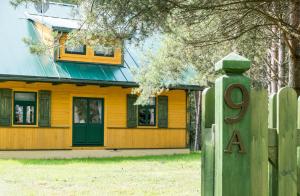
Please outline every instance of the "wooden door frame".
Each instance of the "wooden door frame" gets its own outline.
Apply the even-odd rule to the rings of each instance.
[[[76,96],[72,96],[71,101],[72,99],[71,108],[71,124],[72,130],[71,128],[72,138],[72,147],[103,147],[105,143],[105,112],[105,102],[104,97],[92,97]],[[102,122],[102,130],[103,144],[101,145],[75,145],[74,142],[74,100],[76,99],[86,99],[87,101],[87,122],[89,122],[89,100],[102,100],[102,116],[101,114]]]

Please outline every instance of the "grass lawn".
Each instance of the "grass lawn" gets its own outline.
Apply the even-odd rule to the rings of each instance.
[[[150,156],[126,158],[82,159],[60,160],[0,160],[0,195],[173,195],[200,195],[200,154],[194,153],[186,155],[158,156]]]

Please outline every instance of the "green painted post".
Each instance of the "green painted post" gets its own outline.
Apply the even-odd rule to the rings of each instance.
[[[215,141],[214,134],[214,125],[213,127],[214,122],[215,94],[215,88],[206,88],[202,94],[202,110],[201,108],[202,114],[202,132],[201,136],[202,140],[201,166],[201,196],[214,196],[214,139]]]
[[[278,196],[297,196],[297,148],[296,144],[297,140],[297,94],[292,88],[286,87],[281,89],[278,93],[277,98],[277,120],[278,142]]]
[[[251,187],[251,196],[267,196],[269,191],[268,186],[268,112],[267,114],[268,106],[268,95],[266,90],[260,89],[262,90],[251,90],[250,100],[252,100],[250,106],[251,104],[251,143],[250,147],[251,157],[251,183],[250,181]]]
[[[276,142],[269,141],[269,146],[268,153],[269,159],[270,161],[268,165],[269,167],[269,196],[276,196],[278,195],[278,191],[277,186],[278,186],[277,163],[278,159],[277,161],[278,146],[277,148],[278,143]],[[268,126],[269,128],[275,130],[271,132],[269,131],[272,137],[272,141],[277,140],[277,133],[276,129],[277,123],[277,110],[276,112],[277,106],[277,94],[275,93],[269,97],[269,101],[268,108],[269,106]]]
[[[249,60],[243,57],[233,53],[231,53],[216,64],[215,68],[218,71],[223,70],[225,74],[216,80],[215,89],[215,120],[216,124],[215,137],[215,196],[251,196],[251,166],[250,162],[251,158],[251,132],[250,127],[251,127],[249,106],[250,96],[250,79],[244,76],[243,73],[249,69],[251,64]]]

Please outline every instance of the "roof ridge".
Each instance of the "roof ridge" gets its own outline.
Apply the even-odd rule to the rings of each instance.
[[[65,6],[74,7],[79,7],[75,4],[67,3],[55,2],[51,1],[48,3],[53,4]]]
[[[74,18],[63,17],[53,16],[39,14],[33,13],[26,13],[29,15],[37,16],[41,16],[51,18],[65,19],[77,21],[80,21],[80,19]]]

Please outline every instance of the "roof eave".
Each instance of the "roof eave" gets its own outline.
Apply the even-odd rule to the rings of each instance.
[[[66,78],[46,77],[27,76],[13,75],[2,75],[4,74],[0,75],[0,81],[12,81],[31,82],[37,82],[52,83],[71,84],[77,84],[96,85],[100,85],[119,86],[123,86],[138,87],[138,84],[134,82],[120,81],[113,81],[93,80],[73,79]]]
[[[178,90],[184,90],[197,91],[201,91],[205,89],[205,87],[198,85],[182,84],[177,84],[179,85],[175,85],[168,88],[172,90],[174,89],[175,91],[175,89]]]
[[[77,30],[74,28],[61,27],[57,26],[52,26],[53,31],[57,31],[61,32],[68,33],[74,30]]]
[[[72,79],[66,78],[45,77],[26,76],[14,75],[2,75],[4,74],[0,75],[0,81],[10,81],[31,82],[39,82],[46,83],[67,84],[80,84],[89,85],[110,86],[118,86],[122,87],[135,88],[139,87],[138,83],[134,82],[122,81],[113,81],[93,80]],[[197,90],[201,90],[205,89],[201,86],[197,85],[175,85],[171,87],[168,89],[173,90],[190,90],[194,91]]]

